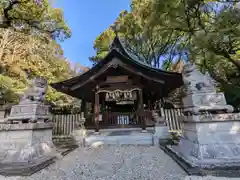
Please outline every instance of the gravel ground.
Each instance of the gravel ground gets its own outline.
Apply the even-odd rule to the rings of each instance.
[[[137,146],[124,146],[120,147],[108,146],[92,149],[82,149],[80,148],[71,153],[60,160],[41,171],[29,177],[0,177],[1,180],[93,180],[97,179],[102,180],[182,180],[186,178],[186,173],[168,156],[160,149],[156,147]]]
[[[6,177],[0,176],[0,180],[231,180],[240,180],[240,178],[230,178],[207,176],[203,177],[193,176],[187,176],[185,172],[168,156],[160,149],[156,147],[136,146],[124,146],[120,147],[108,146],[92,149],[86,148],[84,149],[80,148],[71,153],[43,170],[29,177]]]
[[[188,176],[184,179],[187,180],[240,180],[240,178],[235,178],[221,177],[206,176],[205,177],[195,176]]]

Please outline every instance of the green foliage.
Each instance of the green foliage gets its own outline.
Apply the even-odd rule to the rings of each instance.
[[[39,76],[47,78],[49,83],[61,81],[76,75],[76,72],[71,68],[70,63],[64,57],[62,53],[62,49],[60,47],[55,41],[50,38],[24,34],[14,31],[8,29],[4,29],[1,33],[5,36],[0,39],[0,52],[2,52],[0,64],[3,70],[0,77],[0,87],[8,90],[4,97],[7,101],[12,102],[12,101],[16,102],[19,98],[19,94],[26,88],[27,84],[27,79],[25,71],[26,70],[30,71],[30,78],[33,78],[35,76]],[[73,99],[49,87],[46,98],[50,102],[60,103],[58,104],[64,103],[71,102]]]
[[[176,45],[178,37],[176,32],[174,33],[165,28],[160,26],[149,26],[149,22],[151,17],[151,10],[153,5],[153,1],[149,0],[140,0],[136,1],[132,1],[131,8],[130,12],[126,11],[122,11],[112,26],[111,26],[106,30],[95,40],[94,47],[96,51],[96,56],[89,58],[93,61],[96,62],[102,59],[106,54],[108,52],[109,46],[114,36],[113,27],[118,30],[118,34],[124,43],[126,50],[140,60],[150,65],[160,68],[162,64],[162,62],[158,60],[162,57],[162,61],[166,61],[171,62],[181,58],[182,52],[173,49]],[[175,56],[172,56],[171,53],[175,53]]]
[[[35,76],[39,76],[47,78],[49,83],[65,80],[74,76],[81,71],[79,68],[72,69],[70,61],[66,60],[64,56],[61,47],[56,40],[63,40],[71,36],[71,32],[63,18],[63,13],[61,9],[57,9],[52,7],[47,0],[41,0],[39,5],[33,0],[14,0],[10,1],[6,0],[0,2],[0,10],[3,16],[6,16],[4,21],[0,23],[0,92],[2,92],[1,99],[3,103],[17,102],[23,91],[27,86],[28,82],[26,71],[27,69],[30,73],[30,79]],[[53,88],[49,87],[46,97],[47,101],[56,105],[74,102],[73,98],[56,91]],[[16,2],[16,5],[12,7],[9,6],[9,2]],[[7,14],[3,12],[8,8]]]
[[[236,2],[221,1],[183,0],[173,0],[169,1],[155,0],[132,0],[130,11],[122,11],[116,21],[96,39],[94,46],[96,52],[96,56],[91,58],[95,63],[105,56],[108,51],[108,47],[113,37],[113,26],[117,28],[119,36],[124,40],[125,48],[147,64],[170,71],[175,71],[172,67],[182,59],[194,61],[202,72],[208,71],[211,75],[219,84],[219,90],[224,90],[229,103],[238,106],[240,101],[239,95],[240,81],[240,62],[239,58],[240,46],[240,9],[236,6]]]
[[[114,37],[114,33],[112,29],[113,28],[110,28],[106,30],[101,34],[97,37],[94,43],[94,48],[96,51],[96,56],[90,57],[90,60],[93,62],[97,62],[104,58],[108,52],[109,48],[109,46],[111,43]]]
[[[1,100],[0,104],[5,104],[6,100],[8,102],[16,102],[18,99],[18,97],[16,93],[15,94],[15,89],[13,87],[14,82],[13,81],[10,77],[0,74],[0,90],[2,94],[1,95]]]
[[[62,10],[57,8],[53,8],[50,4],[48,0],[4,0],[0,2],[0,21],[0,27],[9,28],[13,28],[16,30],[26,33],[46,33],[55,39],[63,40],[71,36],[71,31],[65,22],[64,19]]]

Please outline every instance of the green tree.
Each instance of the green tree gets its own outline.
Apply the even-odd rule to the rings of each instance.
[[[46,33],[52,37],[52,38],[57,39],[63,40],[71,36],[71,31],[64,21],[63,15],[63,11],[57,8],[53,8],[50,4],[48,0],[4,0],[0,2],[0,28],[13,28],[16,30],[26,33]]]
[[[225,92],[229,102],[237,106],[240,100],[240,79],[239,40],[240,10],[237,6],[237,1],[213,1],[191,0],[174,0],[170,1],[154,0],[132,0],[130,11],[122,11],[116,21],[96,39],[94,46],[97,53],[91,60],[95,62],[100,60],[107,54],[109,44],[113,38],[113,30],[112,26],[119,27],[119,35],[123,40],[127,50],[137,56],[141,60],[150,65],[167,70],[172,71],[172,66],[181,60],[185,60],[194,61],[202,72],[208,71],[219,83],[219,88]]]
[[[71,67],[70,62],[65,59],[63,55],[63,51],[57,42],[51,38],[43,36],[29,35],[9,29],[3,29],[1,34],[5,35],[0,39],[0,52],[2,52],[1,57],[0,65],[2,68],[2,73],[1,71],[2,78],[12,79],[10,80],[3,80],[2,84],[10,90],[10,87],[14,88],[13,91],[17,94],[23,91],[26,87],[27,82],[26,71],[27,69],[30,73],[30,78],[37,76],[41,76],[47,78],[50,83],[58,81],[64,80],[71,77],[76,75],[76,73]],[[57,92],[50,87],[47,96],[47,100],[53,102],[57,101],[61,99],[66,102],[69,98],[61,93]],[[17,101],[15,94],[13,101]],[[5,86],[5,82],[9,82],[9,84]],[[11,102],[10,98],[8,98]]]
[[[6,0],[0,2],[0,10],[1,14],[0,29],[0,88],[4,95],[1,97],[4,102],[18,102],[19,96],[27,86],[27,81],[26,70],[30,71],[30,78],[37,76],[41,76],[47,78],[50,83],[67,79],[79,73],[79,68],[73,69],[70,61],[65,58],[62,48],[57,42],[57,40],[63,40],[71,36],[71,32],[69,28],[66,24],[63,18],[63,11],[52,7],[47,0],[38,1],[30,0]],[[50,102],[58,104],[71,103],[74,99],[55,90],[49,87],[46,98]]]
[[[114,38],[114,31],[111,27],[109,28],[99,35],[94,42],[94,48],[96,51],[96,55],[89,58],[91,61],[95,63],[99,61],[105,57],[109,50],[109,46]]]
[[[162,62],[166,61],[170,62],[177,59],[181,59],[184,51],[179,51],[180,46],[177,44],[179,36],[177,32],[170,31],[160,26],[149,26],[148,23],[151,17],[151,9],[153,4],[153,0],[133,0],[132,2],[130,11],[122,11],[116,21],[95,40],[94,47],[96,51],[96,56],[89,58],[95,62],[101,60],[105,56],[109,49],[109,46],[113,39],[114,35],[114,29],[117,29],[118,33],[124,44],[126,50],[137,58],[146,63],[155,67],[161,68]],[[161,33],[158,32],[161,31]]]
[[[240,10],[235,6],[237,1],[230,2],[224,1],[203,1],[179,0],[163,2],[164,1],[157,0],[153,6],[152,16],[152,20],[149,21],[149,25],[153,26],[157,26],[160,24],[168,29],[179,32],[183,35],[181,43],[186,47],[189,59],[190,60],[195,62],[203,72],[208,71],[219,83],[219,87],[224,91],[229,102],[237,107],[240,100],[240,78],[239,74],[240,70],[240,63],[238,55],[239,47],[239,40]]]

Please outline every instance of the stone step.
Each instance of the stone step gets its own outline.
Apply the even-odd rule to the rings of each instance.
[[[148,133],[143,133],[143,134],[132,136],[133,135],[127,136],[104,136],[98,135],[94,136],[90,136],[85,139],[85,145],[87,146],[91,146],[96,143],[101,143],[105,145],[153,145],[153,138],[152,134]]]
[[[62,156],[66,156],[67,155],[73,151],[77,148],[79,147],[77,145],[76,147],[64,148],[59,149],[57,150]]]
[[[53,142],[58,143],[63,143],[61,142],[66,143],[71,143],[76,141],[74,140],[69,140],[71,139],[67,140],[53,140]]]
[[[78,145],[74,144],[54,144],[57,149],[73,149],[78,148]]]
[[[54,137],[52,138],[53,142],[53,143],[56,147],[60,149],[69,148],[73,148],[77,147],[76,141],[75,141],[73,137]]]

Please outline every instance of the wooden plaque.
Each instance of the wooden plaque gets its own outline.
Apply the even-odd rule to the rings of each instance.
[[[126,75],[122,75],[124,76],[107,76],[106,82],[111,83],[116,83],[127,82],[128,80],[128,76]]]

